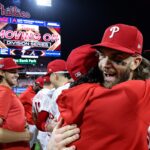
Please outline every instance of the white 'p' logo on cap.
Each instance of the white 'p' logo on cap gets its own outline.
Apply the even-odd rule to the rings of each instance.
[[[14,63],[17,64],[15,59],[13,59]]]
[[[113,37],[115,33],[119,31],[119,27],[118,26],[114,26],[110,28],[111,33],[112,34],[108,37],[111,38]]]
[[[141,44],[139,43],[137,47],[139,49],[141,49]]]
[[[3,68],[4,66],[4,64],[0,64],[0,68]]]

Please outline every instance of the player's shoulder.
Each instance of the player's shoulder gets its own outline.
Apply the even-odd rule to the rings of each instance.
[[[58,87],[55,91],[55,92],[65,90],[63,89],[68,89],[70,87],[70,83],[66,83],[68,84],[64,84],[63,86]]]
[[[116,85],[117,86],[113,88],[116,88],[124,90],[129,93],[133,93],[140,96],[141,97],[142,95],[142,97],[147,94],[149,93],[150,89],[150,80],[131,80],[124,82],[120,84]]]
[[[150,79],[148,79],[144,82],[146,83],[146,87],[148,90],[149,92],[150,90]]]
[[[70,94],[77,95],[80,93],[80,95],[84,95],[86,92],[86,94],[90,92],[91,94],[91,91],[94,95],[94,93],[101,90],[101,88],[105,88],[100,85],[101,84],[95,83],[83,83],[72,87],[68,89],[63,90],[62,92],[65,96],[65,94],[68,95],[68,94],[72,95]]]
[[[42,96],[42,92],[40,91],[33,97],[35,98],[40,96],[41,94]]]
[[[122,83],[123,86],[127,86],[133,88],[140,88],[148,86],[150,86],[150,80],[148,79],[146,80],[129,80],[125,82]]]
[[[0,86],[0,91],[6,92],[10,92],[9,93],[13,91],[9,88],[9,87],[1,85]]]
[[[13,93],[11,89],[10,88],[6,86],[0,85],[0,93],[1,97],[3,94],[5,97],[12,94]]]
[[[40,101],[47,96],[47,94],[44,89],[42,89],[33,97],[33,101],[39,101],[40,99]]]

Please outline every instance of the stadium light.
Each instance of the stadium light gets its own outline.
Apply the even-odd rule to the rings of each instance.
[[[51,7],[52,5],[52,0],[36,0],[37,4],[38,5],[43,6],[47,6]]]
[[[26,72],[26,75],[46,75],[47,72]]]

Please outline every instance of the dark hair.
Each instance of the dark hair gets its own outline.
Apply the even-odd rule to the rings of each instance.
[[[87,74],[82,76],[77,80],[71,83],[70,87],[73,87],[80,84],[85,83],[103,83],[104,79],[102,71],[99,69],[98,64],[97,66],[90,69]]]
[[[68,79],[71,79],[71,77],[69,73],[67,72],[65,73],[59,73],[59,75],[63,76]]]
[[[3,76],[0,75],[0,84],[3,80]]]
[[[134,79],[141,80],[149,79],[150,77],[150,61],[147,59],[143,57],[142,60],[141,64],[139,66],[135,71],[134,75]]]
[[[45,86],[48,86],[52,83],[49,81],[45,82],[44,83]]]

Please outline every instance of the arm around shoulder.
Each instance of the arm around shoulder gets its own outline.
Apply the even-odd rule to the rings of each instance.
[[[31,138],[32,140],[32,134],[28,131],[27,130],[23,132],[17,132],[6,129],[5,129],[1,127],[0,130],[0,143],[8,143],[22,141],[30,141]],[[1,117],[0,120],[0,126],[2,126],[3,121]]]

